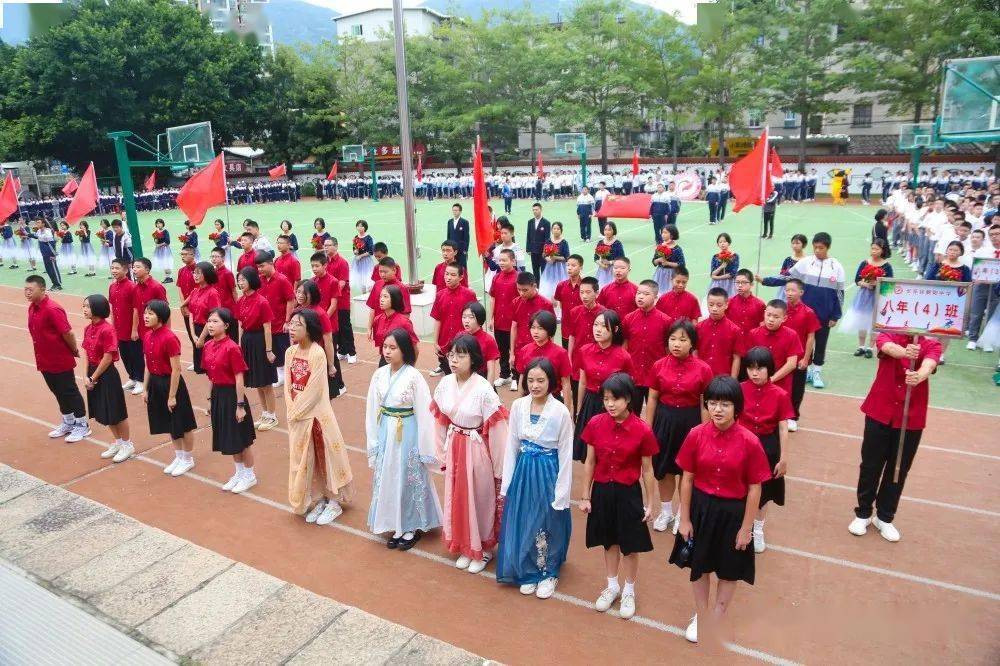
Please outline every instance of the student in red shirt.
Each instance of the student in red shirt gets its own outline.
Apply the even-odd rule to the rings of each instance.
[[[858,504],[855,510],[855,518],[847,529],[857,536],[865,535],[869,523],[879,530],[882,537],[891,542],[897,542],[901,537],[893,522],[906,478],[918,448],[926,421],[929,393],[929,377],[935,372],[943,353],[942,343],[933,337],[918,337],[882,332],[876,339],[878,365],[874,381],[860,409],[865,415],[865,426],[861,448],[861,459],[857,490]],[[893,481],[897,446],[901,428],[905,428],[898,484]],[[903,424],[903,408],[907,386],[911,389],[907,422]],[[871,516],[873,503],[877,514]]]
[[[208,262],[199,262],[194,272],[196,287],[185,302],[191,314],[193,329],[190,334],[195,338],[194,351],[194,372],[198,374],[205,374],[201,363],[202,351],[207,334],[204,330],[208,315],[211,311],[221,305],[219,293],[214,287],[217,281],[217,277],[214,267]]]
[[[607,308],[615,310],[621,319],[625,318],[629,313],[636,309],[635,297],[637,289],[636,285],[628,280],[631,262],[627,257],[621,257],[614,260],[613,265],[613,281],[602,288],[597,301]]]
[[[242,333],[239,346],[246,362],[247,368],[244,372],[244,387],[256,389],[262,404],[262,412],[260,421],[254,424],[257,429],[263,431],[271,430],[278,425],[275,407],[275,397],[271,386],[277,382],[277,372],[274,364],[277,358],[274,352],[272,323],[274,316],[267,298],[261,291],[261,280],[256,267],[241,269],[237,282],[242,294],[236,305],[235,315]],[[226,329],[234,328],[227,325]]]
[[[253,421],[246,395],[245,380],[250,369],[240,348],[232,339],[227,329],[236,327],[237,323],[229,309],[216,307],[207,318],[206,329],[210,338],[204,347],[203,362],[211,386],[209,414],[212,432],[212,450],[233,458],[236,469],[234,475],[222,486],[223,490],[239,494],[248,490],[257,484],[254,468],[254,457],[251,449],[256,437]],[[253,267],[240,270],[240,281],[245,282],[247,273],[257,274]],[[247,309],[246,294],[241,299],[243,311]]]
[[[513,349],[511,335],[514,302],[519,293],[517,284],[518,276],[515,253],[511,250],[502,250],[499,254],[497,262],[501,270],[494,276],[489,289],[492,317],[491,326],[500,351],[500,366],[499,377],[494,382],[494,387],[499,387],[510,380],[512,371],[510,360]]]
[[[382,290],[385,286],[392,285],[398,286],[402,295],[402,303],[403,309],[398,313],[409,317],[411,310],[409,290],[397,279],[398,267],[394,259],[390,257],[382,257],[377,267],[380,277],[375,283],[367,298],[366,305],[370,308],[369,321],[369,332],[371,329],[376,313],[380,311],[379,298]]]
[[[312,280],[303,280],[298,283],[295,290],[296,306],[293,313],[303,310],[312,310],[317,313],[322,331],[323,348],[327,358],[328,372],[329,395],[332,400],[339,396],[346,388],[342,375],[339,357],[336,352],[336,334],[338,323],[336,319],[331,319],[324,308],[319,305],[321,297],[318,285]]]
[[[550,301],[538,293],[537,284],[533,273],[525,271],[518,274],[516,287],[518,296],[513,300],[512,307],[511,334],[512,345],[509,357],[511,366],[511,378],[510,391],[518,391],[519,371],[515,362],[517,354],[521,348],[533,340],[529,329],[534,314],[540,311],[548,311],[554,315],[554,309]]]
[[[637,309],[627,315],[623,321],[626,337],[625,347],[631,355],[634,368],[633,377],[637,386],[637,409],[641,413],[643,405],[648,395],[652,368],[657,361],[666,356],[668,331],[673,322],[670,317],[655,307],[659,285],[653,280],[644,280],[638,286],[636,297]]]
[[[220,307],[226,308],[235,314],[236,302],[238,298],[236,275],[225,266],[225,250],[221,248],[213,248],[209,254],[210,261],[216,270],[218,280],[215,285],[220,294]],[[234,341],[238,341],[239,332],[235,329],[229,329],[228,333]],[[251,263],[248,267],[255,268],[255,264]],[[239,269],[238,272],[244,269]]]
[[[124,261],[116,258],[111,263],[111,272],[113,281],[109,287],[109,301],[112,321],[118,343],[118,356],[122,361],[128,380],[122,387],[136,395],[141,394],[144,369],[141,340],[139,335],[138,322],[140,314],[136,308],[136,285],[129,278],[129,269]],[[178,284],[181,280],[182,268],[178,273]]]
[[[711,368],[693,354],[698,344],[698,336],[694,326],[689,319],[681,319],[674,322],[668,330],[667,355],[654,364],[650,377],[649,393],[644,416],[646,423],[650,425],[659,443],[659,451],[654,460],[654,474],[659,482],[659,495],[663,501],[653,526],[656,531],[665,531],[679,522],[678,515],[673,514],[672,500],[676,486],[676,477],[682,473],[676,461],[677,453],[689,431],[703,421],[701,398],[713,375]]]
[[[762,483],[760,505],[753,527],[753,544],[755,553],[765,552],[766,544],[763,531],[766,517],[767,503],[772,501],[779,506],[785,506],[785,485],[784,476],[787,470],[786,458],[788,438],[787,419],[793,413],[790,398],[786,392],[769,379],[774,370],[774,359],[766,347],[753,347],[742,360],[749,379],[740,384],[744,400],[744,408],[738,422],[757,436],[767,457],[772,476]]]
[[[374,318],[372,325],[369,330],[369,337],[373,342],[380,358],[379,367],[385,366],[387,362],[382,352],[383,344],[390,331],[399,328],[404,330],[408,335],[415,350],[419,349],[419,340],[408,317],[401,312],[403,305],[402,288],[397,284],[386,284],[381,290],[379,297],[379,312]]]
[[[771,382],[776,384],[788,393],[791,394],[791,374],[796,367],[799,359],[804,355],[797,333],[784,325],[787,311],[786,303],[778,299],[774,299],[767,304],[763,325],[757,327],[750,332],[746,339],[747,347],[762,346],[768,348],[774,358],[775,370],[771,377]]]
[[[766,303],[752,294],[752,287],[754,282],[753,273],[747,269],[740,269],[736,274],[734,281],[736,292],[733,296],[729,298],[725,316],[736,324],[744,335],[762,323]]]
[[[456,261],[458,254],[458,245],[454,241],[446,240],[441,245],[441,250],[442,262],[436,265],[434,269],[431,282],[435,287],[437,291],[445,290],[446,284],[444,273],[448,265]],[[463,287],[468,287],[468,272],[463,272],[460,283]]]
[[[180,251],[180,255],[182,266],[177,272],[176,285],[180,293],[182,304],[180,308],[185,330],[189,332],[189,339],[193,347],[194,341],[190,335],[191,325],[189,312],[183,303],[195,288],[193,273],[196,263],[194,249],[185,245]],[[143,319],[143,309],[136,309],[136,319],[141,323]],[[139,341],[141,347],[141,335]]]
[[[577,401],[580,364],[579,352],[584,345],[595,342],[593,335],[593,325],[597,316],[607,308],[599,304],[597,300],[600,288],[598,280],[594,277],[589,276],[582,279],[579,293],[581,300],[581,305],[575,307],[570,313],[568,326],[570,337],[568,352],[570,356],[573,372],[571,376],[571,386],[573,393],[573,405]],[[564,326],[568,325],[564,319]]]
[[[647,525],[654,515],[659,499],[653,472],[652,456],[659,450],[656,439],[648,425],[629,409],[634,404],[635,386],[627,374],[619,373],[608,378],[600,387],[606,412],[597,415],[587,424],[581,436],[587,447],[582,495],[579,502],[580,509],[587,514],[586,541],[587,548],[603,546],[607,584],[594,604],[597,611],[604,612],[621,596],[619,615],[628,620],[635,614],[635,583],[638,571],[638,554],[653,549]],[[619,585],[619,568],[624,569],[625,580],[624,589]]]
[[[355,364],[357,360],[353,329],[350,316],[351,301],[350,268],[349,262],[339,253],[339,244],[336,237],[331,236],[323,242],[323,249],[329,260],[327,270],[338,282],[340,297],[338,301],[335,315],[338,320],[336,340],[340,360],[345,360],[350,364]]]
[[[532,315],[528,328],[531,341],[518,350],[515,363],[515,368],[518,374],[522,375],[531,359],[539,357],[545,357],[551,362],[556,371],[557,381],[553,389],[553,394],[556,398],[565,403],[571,396],[570,377],[572,370],[568,354],[565,349],[553,342],[557,326],[554,313],[547,310],[541,310]],[[521,397],[527,394],[526,387],[521,385]]]
[[[478,300],[466,304],[462,312],[461,322],[464,330],[456,333],[455,338],[464,334],[470,335],[478,341],[483,358],[483,365],[475,370],[480,374],[485,377],[492,383],[496,381],[498,370],[498,361],[500,357],[500,351],[496,340],[482,327],[486,320],[486,309]]]
[[[195,466],[193,455],[194,431],[197,427],[189,394],[180,367],[180,341],[169,327],[170,307],[164,300],[154,300],[146,305],[143,316],[148,330],[143,340],[146,371],[144,382],[145,394],[143,398],[146,404],[150,435],[170,434],[175,450],[175,459],[164,469],[164,473],[176,477],[184,474]],[[209,288],[211,292],[217,296],[214,290]],[[204,261],[205,266],[212,267]]]
[[[803,302],[804,283],[796,277],[786,281],[784,288],[788,313],[784,324],[796,332],[803,348],[803,353],[792,374],[791,391],[791,399],[795,418],[788,421],[789,432],[796,432],[800,415],[800,409],[804,396],[808,372],[815,343],[815,334],[821,327],[819,320],[812,308]]]
[[[461,285],[461,277],[464,273],[464,268],[457,262],[451,262],[444,270],[445,289],[437,291],[430,315],[435,320],[434,331],[435,346],[440,366],[429,373],[433,377],[451,373],[446,353],[448,347],[457,334],[462,331],[462,312],[466,304],[476,300],[475,292]]]
[[[561,325],[562,346],[568,350],[572,328],[570,324],[571,314],[574,308],[582,304],[580,293],[582,281],[581,275],[584,259],[578,254],[571,254],[566,260],[567,279],[557,284],[554,294],[554,300],[559,306],[559,313]]]
[[[310,259],[310,265],[313,276],[311,280],[316,284],[320,292],[320,300],[318,304],[332,320],[336,318],[337,306],[337,301],[341,295],[338,282],[328,271],[329,260],[326,254],[322,252],[315,252]]]
[[[153,300],[167,300],[166,287],[151,277],[151,261],[146,258],[140,258],[133,261],[132,268],[136,283],[136,290],[135,303],[139,318],[137,329],[140,339],[147,330],[142,317],[146,304]]]
[[[624,349],[625,332],[618,315],[612,310],[605,310],[596,317],[593,326],[593,335],[595,342],[583,345],[580,352],[579,380],[583,385],[572,412],[576,421],[573,455],[574,459],[585,462],[587,454],[587,445],[581,438],[583,431],[592,418],[604,411],[603,399],[600,392],[600,388],[606,379],[615,373],[622,372],[631,375],[635,372],[631,355]]]
[[[719,622],[730,609],[737,582],[743,580],[752,585],[755,577],[754,552],[749,546],[752,540],[752,522],[759,506],[762,482],[771,478],[771,470],[759,440],[737,421],[744,408],[743,393],[736,379],[723,375],[714,378],[704,392],[704,405],[708,413],[708,421],[692,429],[685,439],[676,460],[682,471],[680,524],[669,561],[681,568],[690,568],[696,611],[686,631],[687,640],[698,643],[698,618],[713,624]],[[709,605],[712,572],[718,580],[714,610]]]
[[[674,276],[671,283],[672,289],[659,297],[656,307],[669,316],[675,321],[682,318],[687,318],[696,323],[701,317],[700,305],[697,298],[691,293],[686,290],[689,279],[689,273],[685,266],[678,266],[674,271]]]
[[[373,257],[375,261],[375,265],[372,270],[371,281],[374,283],[381,279],[381,275],[379,269],[379,262],[388,255],[388,247],[386,243],[382,242],[376,242],[373,247]],[[395,276],[396,280],[401,282],[402,276],[400,265],[395,265]]]
[[[236,270],[239,271],[246,267],[252,267],[254,264],[256,251],[253,249],[254,238],[252,234],[248,232],[244,232],[239,236],[238,243],[244,252],[238,258]]]
[[[106,321],[112,310],[109,301],[103,295],[91,295],[84,301],[83,316],[91,322],[85,328],[82,346],[86,354],[86,376],[87,402],[89,417],[109,428],[115,440],[101,456],[106,459],[111,458],[117,463],[127,460],[134,454],[134,445],[131,441],[127,410],[123,388],[120,382],[120,377],[114,364],[119,356],[117,336],[113,327]]]
[[[275,269],[286,277],[292,285],[301,279],[302,271],[301,263],[296,255],[292,252],[290,238],[286,235],[279,235],[276,239],[276,246],[278,254],[274,259],[274,265]]]
[[[710,365],[714,375],[729,375],[735,378],[739,375],[740,359],[745,347],[745,336],[736,323],[725,315],[730,300],[725,288],[713,287],[708,291],[707,300],[708,317],[700,321],[695,327],[698,335],[697,356]]]
[[[275,261],[269,251],[257,252],[256,265],[261,284],[259,291],[267,301],[272,314],[271,327],[271,348],[274,358],[273,363],[277,377],[272,387],[277,388],[282,386],[284,379],[283,365],[285,352],[291,346],[287,330],[287,323],[295,303],[294,287],[284,275],[276,270]]]

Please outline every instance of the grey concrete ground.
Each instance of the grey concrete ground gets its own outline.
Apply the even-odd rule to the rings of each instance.
[[[169,662],[236,665],[289,664],[411,664],[466,665],[483,664],[485,660],[458,648],[313,593],[134,520],[107,507],[0,464],[0,664],[95,664],[153,664]]]

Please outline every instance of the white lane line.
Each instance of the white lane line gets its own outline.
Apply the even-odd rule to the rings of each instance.
[[[788,666],[795,666],[798,662],[786,659],[761,651],[733,643],[726,643],[725,647],[735,653],[757,659],[766,663]],[[639,624],[662,632],[680,636],[684,635],[686,629],[662,623],[656,620],[637,615],[631,619]],[[385,539],[373,534],[338,522],[333,522],[329,526],[351,535],[377,543],[385,544]],[[454,569],[454,560],[415,547],[406,552]],[[295,515],[289,506],[250,492],[244,492],[241,496],[275,509]],[[15,410],[0,406],[0,412],[49,428],[55,427],[55,425]],[[593,608],[593,602],[558,592],[553,595],[558,600],[583,608]],[[187,472],[184,476],[221,490],[223,484],[193,472]],[[133,458],[162,469],[167,465],[163,463],[140,453]],[[85,441],[105,448],[110,444],[89,436]],[[495,580],[495,574],[485,571],[478,575]],[[617,612],[610,610],[609,615],[617,616]]]
[[[902,498],[910,502],[918,503],[953,510],[1000,518],[1000,512],[926,499],[907,496]],[[793,476],[786,475],[786,479],[792,481],[821,487],[848,491],[854,493],[856,492],[856,487],[847,485]]]
[[[930,410],[940,410],[952,412],[960,414],[969,414],[1000,419],[1000,414],[996,414],[968,409],[961,409],[942,406],[932,406]],[[850,399],[861,402],[863,396],[845,394],[833,392],[823,389],[815,389],[807,386],[806,391],[811,394],[826,395]]]
[[[1000,461],[1000,456],[936,446],[921,443],[919,448],[954,454],[962,455],[980,458],[989,460]],[[799,426],[798,430],[801,431],[833,436],[861,441],[863,437],[858,435],[805,427]]]

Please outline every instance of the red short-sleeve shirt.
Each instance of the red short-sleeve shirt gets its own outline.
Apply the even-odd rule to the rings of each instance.
[[[335,257],[331,258],[328,267],[328,271],[338,282],[339,292],[344,298],[339,298],[337,306],[337,311],[350,310],[350,266],[346,259],[338,253]],[[339,285],[342,281],[343,285]]]
[[[795,305],[788,305],[787,310],[787,315],[784,325],[795,331],[804,350],[809,336],[820,329],[821,325],[813,309],[800,301]]]
[[[594,481],[601,483],[615,482],[624,485],[636,484],[641,474],[643,457],[650,457],[659,452],[659,445],[649,425],[631,412],[620,424],[606,412],[594,416],[586,425],[581,435],[581,441],[594,448],[595,456]]]
[[[372,331],[374,344],[377,352],[381,353],[381,349],[385,339],[389,332],[397,328],[401,328],[406,331],[415,347],[418,345],[419,340],[414,330],[410,319],[401,313],[393,312],[391,316],[386,316],[385,312],[379,312],[374,318]]]
[[[247,267],[254,266],[256,257],[256,251],[252,249],[248,251],[245,251],[239,256],[237,264],[237,272]]]
[[[732,370],[733,355],[742,356],[745,352],[745,335],[736,324],[726,316],[714,321],[710,316],[696,323],[696,330],[698,338],[697,354],[699,358],[709,364],[714,375],[730,375]]]
[[[475,293],[471,289],[460,285],[453,289],[446,288],[437,292],[430,314],[431,318],[439,322],[437,342],[438,346],[445,346],[454,338],[456,333],[463,330],[461,318],[463,309],[469,303],[477,300]]]
[[[269,278],[261,277],[261,286],[258,292],[266,299],[272,315],[271,325],[272,335],[281,333],[286,322],[287,303],[294,301],[294,288],[285,275],[276,272]]]
[[[762,324],[765,308],[765,303],[754,295],[742,296],[737,294],[729,298],[725,316],[736,324],[744,334]]]
[[[155,330],[149,329],[143,339],[143,348],[146,367],[150,374],[157,375],[171,375],[171,357],[180,356],[181,350],[180,342],[176,335],[166,326],[161,326]]]
[[[581,349],[580,359],[581,363],[580,368],[586,375],[586,391],[598,392],[601,386],[606,379],[616,372],[634,373],[633,361],[630,353],[620,346],[612,345],[602,349],[597,343],[589,343]]]
[[[95,324],[90,324],[85,328],[82,346],[86,353],[88,365],[97,366],[106,353],[110,353],[112,362],[116,362],[119,358],[119,352],[117,344],[117,336],[111,324],[105,320]]]
[[[622,320],[631,312],[637,308],[636,301],[637,285],[627,280],[623,282],[613,281],[602,288],[598,297],[598,302],[607,308],[614,310]]]
[[[259,290],[251,294],[242,296],[236,304],[236,316],[244,331],[258,331],[263,330],[264,324],[272,322],[273,314],[265,296]]]
[[[759,386],[748,379],[740,384],[744,398],[744,407],[739,417],[739,423],[758,435],[769,435],[777,430],[779,423],[784,420],[796,418],[788,392],[769,381]]]
[[[524,373],[527,366],[532,359],[539,357],[547,358],[552,363],[559,381],[550,391],[555,395],[561,395],[561,382],[562,378],[571,376],[571,367],[567,351],[550,340],[543,345],[538,345],[533,341],[519,348],[515,357],[515,367],[519,373]]]
[[[575,283],[568,279],[560,282],[556,287],[554,294],[554,301],[559,303],[562,321],[562,337],[568,339],[573,333],[569,325],[569,316],[575,307],[583,305],[579,293],[582,281],[578,279]]]
[[[65,309],[46,294],[38,303],[32,303],[28,309],[28,328],[32,339],[37,368],[40,372],[51,373],[59,373],[73,370],[76,364],[76,360],[62,336],[72,330]]]
[[[489,294],[494,298],[493,319],[494,329],[498,331],[510,332],[514,313],[514,302],[518,295],[516,283],[519,272],[515,269],[506,272],[501,271],[496,274],[491,283]]]
[[[690,354],[682,360],[669,354],[654,364],[651,376],[649,388],[658,392],[660,404],[675,407],[701,406],[702,395],[714,376],[710,367],[702,360]]]
[[[671,290],[659,297],[656,307],[675,320],[683,318],[689,319],[693,322],[697,321],[701,316],[700,305],[697,298],[691,293],[687,291],[679,292]]]
[[[472,335],[478,342],[483,355],[484,365],[481,370],[485,371],[485,363],[501,358],[498,345],[494,337],[488,333],[485,329],[480,328],[474,333],[467,333],[464,329],[456,333],[449,345],[458,337],[465,334]]]
[[[338,281],[328,271],[321,276],[314,276],[311,278],[318,286],[320,293],[320,307],[329,310],[331,303],[334,298],[339,298],[341,294]]]
[[[111,317],[116,335],[118,340],[126,341],[131,339],[133,318],[136,314],[135,291],[135,284],[127,278],[113,281],[109,288],[109,301],[111,308]],[[138,315],[140,322],[142,319],[142,311]]]
[[[513,323],[517,323],[516,339],[513,343],[517,349],[531,342],[530,331],[530,324],[531,318],[535,313],[543,310],[554,313],[553,304],[539,293],[529,299],[525,299],[519,296],[513,300]]]
[[[879,351],[877,371],[872,385],[861,407],[862,413],[880,423],[895,428],[902,428],[902,415],[906,389],[905,374],[910,365],[909,359],[897,359],[882,353],[883,346],[889,343],[894,343],[904,347],[915,342],[912,337],[901,334],[881,333],[876,340],[876,347]],[[906,430],[922,430],[926,425],[929,391],[929,381],[923,381],[912,388]],[[912,362],[912,369],[918,369],[926,358],[940,362],[943,351],[941,343],[934,338],[922,336],[917,343],[920,349],[917,359]]]
[[[771,479],[772,475],[766,455],[758,438],[749,430],[738,423],[734,423],[724,431],[717,428],[712,421],[694,427],[689,431],[676,458],[676,463],[683,470],[694,475],[694,487],[705,493],[726,499],[741,499],[746,497],[749,486]]]
[[[637,308],[624,318],[624,327],[628,342],[628,351],[631,355],[634,368],[634,380],[639,387],[648,387],[653,366],[658,360],[666,356],[666,344],[672,320],[669,316],[654,307],[647,312]]]
[[[593,335],[593,324],[599,314],[607,309],[603,306],[595,302],[593,307],[589,309],[583,305],[575,306],[570,315],[570,335],[574,338],[573,353],[571,360],[573,371],[572,379],[579,380],[580,351],[584,345],[595,342]]]
[[[275,270],[285,276],[289,281],[293,285],[301,279],[302,271],[302,267],[298,258],[290,252],[283,255],[278,255],[274,260],[274,264]]]
[[[143,314],[148,303],[154,300],[160,300],[167,301],[167,297],[166,290],[163,285],[151,277],[147,277],[146,282],[137,282],[135,288],[135,303],[138,314],[138,322],[137,329],[140,337],[149,329],[145,326]]]
[[[804,352],[798,336],[791,328],[783,325],[775,331],[771,331],[764,326],[758,326],[750,332],[746,342],[747,349],[757,346],[767,347],[771,352],[776,370],[783,366],[792,355],[801,358]],[[792,386],[792,373],[790,373],[776,383],[788,393],[791,394]]]
[[[408,315],[412,312],[409,289],[406,286],[396,280],[386,281],[378,280],[369,294],[366,303],[367,306],[377,313],[380,311],[379,301],[383,288],[388,285],[394,284],[400,289],[403,303],[403,309],[401,314]]]
[[[446,262],[441,262],[435,266],[432,278],[432,283],[439,292],[447,288],[445,283],[444,272],[447,266]],[[460,286],[469,287],[468,278],[468,270],[460,276]]]
[[[193,276],[194,270],[194,264],[190,265],[183,265],[177,272],[176,284],[181,296],[185,300],[196,287],[196,284]]]
[[[378,260],[376,260],[376,264],[373,269],[371,277],[371,280],[373,283],[381,280],[379,269]],[[395,277],[398,282],[402,280],[401,268],[398,263],[395,267]]]
[[[221,306],[233,311],[235,310],[236,300],[233,295],[236,283],[234,274],[228,269],[223,266],[217,269],[218,281],[213,285],[219,293]]]
[[[220,340],[212,339],[205,344],[202,354],[202,366],[205,370],[209,380],[214,386],[234,386],[236,375],[247,371],[248,367],[238,344],[227,336],[223,336]]]
[[[192,320],[195,324],[204,325],[211,310],[221,306],[221,299],[218,290],[211,285],[207,285],[195,289],[189,297],[188,308],[191,314]]]
[[[336,334],[339,329],[339,321],[335,318],[331,319],[327,313],[327,311],[317,304],[307,308],[315,311],[319,318],[323,334]],[[303,309],[301,308],[296,308],[294,312]]]

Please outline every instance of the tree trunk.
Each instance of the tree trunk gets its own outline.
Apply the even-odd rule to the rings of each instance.
[[[536,168],[536,162],[537,158],[536,153],[536,138],[538,117],[531,117],[529,122],[530,134],[530,157],[532,174],[534,173]]]
[[[608,152],[607,129],[607,122],[606,118],[602,116],[599,121],[600,134],[601,138],[601,155],[602,173],[608,173]]]
[[[672,147],[673,157],[673,170],[676,174],[678,168],[679,146],[679,125],[675,120],[673,127]]]
[[[724,143],[725,133],[725,123],[721,117],[717,120],[718,124],[718,157],[720,170],[724,169],[725,165],[725,160],[726,148]]]
[[[913,122],[917,123],[921,122],[922,115],[923,101],[917,101],[914,107],[914,111]]]
[[[798,169],[804,172],[806,163],[807,140],[808,130],[808,108],[803,108],[800,112],[800,123],[798,159]]]

